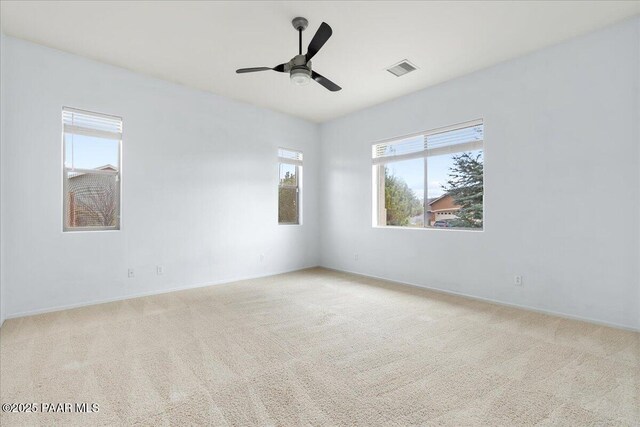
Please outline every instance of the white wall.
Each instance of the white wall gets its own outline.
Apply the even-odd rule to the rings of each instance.
[[[317,195],[319,130],[315,124],[155,79],[8,37],[2,47],[3,107],[2,176],[5,185],[2,194],[5,257],[2,270],[7,285],[3,299],[9,317],[40,311],[184,287],[216,283],[318,265],[318,234]],[[61,106],[68,106],[122,116],[124,121],[122,230],[117,232],[62,233],[61,144]],[[300,226],[277,226],[277,149],[278,145],[302,150],[305,155],[304,225]],[[156,276],[156,265],[164,266],[164,276]],[[134,268],[135,279],[127,279],[127,268]]]
[[[640,76],[635,82],[634,88],[637,94],[635,107],[636,117],[636,130],[635,139],[640,146]],[[637,264],[639,272],[638,273],[638,277],[637,300],[639,301],[638,306],[636,324],[640,326],[640,248],[639,246]],[[638,176],[638,188],[640,188],[640,147],[638,149],[638,163],[639,167],[637,168]],[[640,42],[638,42],[636,48],[638,58],[640,58]],[[638,228],[638,241],[640,247],[640,225]],[[640,17],[637,20],[637,26],[640,26]],[[639,70],[638,71],[640,75],[640,65],[638,65]],[[639,34],[640,30],[638,30]]]
[[[639,101],[640,20],[636,18],[615,26],[374,107],[322,125],[321,246],[322,265],[558,313],[633,328],[640,328],[639,239]],[[449,125],[477,118],[485,118],[485,231],[378,229],[371,227],[371,175],[370,144],[374,141]],[[524,287],[512,285],[515,274],[524,275]]]
[[[5,303],[4,292],[5,288],[4,271],[4,240],[3,236],[4,230],[3,198],[4,190],[3,185],[4,181],[3,176],[3,160],[5,124],[5,98],[4,94],[5,88],[5,53],[5,36],[0,31],[0,327],[5,319]]]

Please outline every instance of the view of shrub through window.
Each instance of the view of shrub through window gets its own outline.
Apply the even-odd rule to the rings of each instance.
[[[122,130],[122,122],[120,118],[68,108],[63,108],[63,133],[64,159],[63,176],[64,198],[64,231],[83,230],[118,230],[120,225],[120,150]]]
[[[383,226],[483,229],[484,166],[483,159],[483,125],[481,120],[476,121],[403,139],[374,144],[372,152],[373,164],[373,174],[376,203],[374,207],[374,225]]]
[[[300,224],[300,186],[302,167],[302,153],[293,150],[279,149],[279,183],[278,206],[278,222],[281,224]]]

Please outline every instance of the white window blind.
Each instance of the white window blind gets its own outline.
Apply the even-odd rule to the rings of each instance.
[[[397,140],[385,141],[373,144],[372,149],[372,158],[373,164],[380,164],[392,161],[397,161],[452,153],[467,150],[476,150],[482,148],[483,140],[483,127],[482,120],[478,120],[431,131]]]
[[[303,161],[303,153],[299,151],[291,150],[289,149],[279,148],[278,151],[279,162],[282,163],[293,164],[301,166]]]
[[[118,117],[97,113],[83,111],[71,108],[64,107],[62,115],[63,119],[64,132],[69,133],[118,140],[122,139],[122,119]]]

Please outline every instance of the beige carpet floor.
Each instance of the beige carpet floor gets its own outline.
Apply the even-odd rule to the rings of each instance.
[[[0,414],[2,426],[23,425],[295,425],[447,425],[456,426],[577,425],[640,425],[640,351],[639,334],[321,269],[311,270],[10,320],[0,330],[0,395],[2,403],[99,403],[99,413]]]

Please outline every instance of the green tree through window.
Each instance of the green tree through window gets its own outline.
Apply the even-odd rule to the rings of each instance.
[[[298,197],[297,178],[295,174],[287,171],[281,179],[279,189],[279,204],[278,217],[279,223],[292,224],[296,224],[299,222],[298,215]]]
[[[454,227],[478,228],[483,228],[483,166],[482,153],[475,155],[471,153],[463,153],[453,156],[454,164],[450,169],[449,178],[446,185],[442,186],[443,190],[450,195],[454,199],[455,203],[461,207],[456,213],[457,218],[451,222]]]
[[[394,175],[390,172],[389,168],[385,167],[385,197],[386,219],[386,224],[393,226],[408,226],[411,218],[423,214],[423,207],[422,202],[409,187],[403,179]]]

